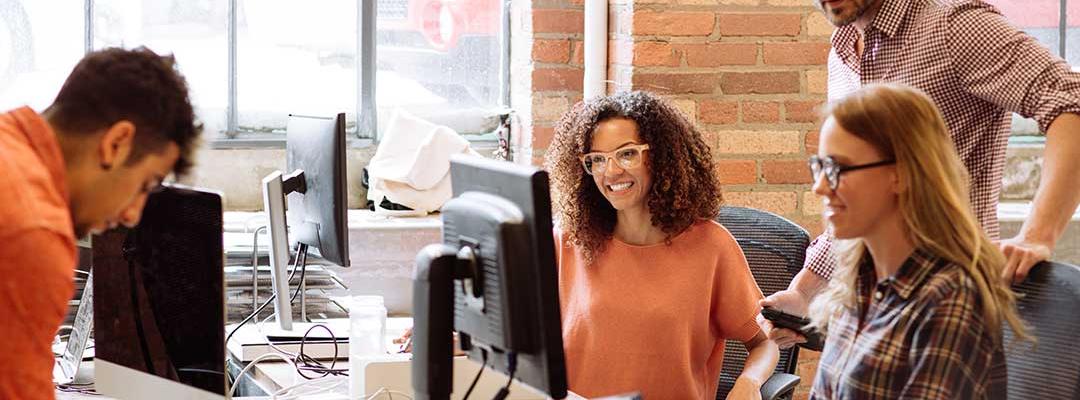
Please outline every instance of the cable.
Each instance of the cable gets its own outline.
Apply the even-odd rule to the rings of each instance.
[[[463,400],[467,400],[471,394],[478,382],[487,364],[487,353],[485,349],[481,349],[482,360],[482,364],[474,379],[470,385],[463,398]]]
[[[255,317],[276,299],[276,294],[272,294],[270,298],[260,306],[251,314],[243,320],[227,335],[225,343],[228,343],[232,336],[245,324]],[[294,262],[292,270],[286,282],[291,282],[297,271],[297,269],[301,260],[306,261],[306,256],[302,258],[298,255],[297,259]],[[300,290],[299,284],[295,293],[290,297],[290,303],[296,298]],[[301,280],[304,279],[304,275],[306,271],[306,268],[301,268]]]
[[[260,362],[270,358],[278,358],[295,367],[295,364],[289,358],[277,353],[265,353],[254,359],[237,374],[234,383],[229,390],[229,397],[234,397],[236,389],[239,386],[234,384],[239,382],[245,373],[246,373]],[[296,382],[296,378],[294,375],[294,385]]]
[[[493,400],[502,400],[506,399],[510,392],[510,387],[513,381],[515,375],[517,363],[516,354],[515,352],[508,352],[508,362],[509,378],[507,383],[505,387],[501,388],[497,394],[493,398]]]
[[[391,400],[393,399],[393,394],[397,394],[403,396],[409,400],[413,400],[413,397],[406,393],[382,387],[370,395],[365,395],[363,396],[365,400],[373,400],[381,394],[386,393]]]
[[[295,361],[303,366],[298,365],[297,370],[298,374],[307,379],[315,379],[325,377],[329,375],[340,376],[348,376],[347,369],[335,369],[336,363],[339,353],[339,344],[335,335],[326,325],[321,324],[317,324],[310,327],[301,338],[299,352],[296,356]],[[321,328],[325,330],[329,333],[334,345],[334,354],[330,366],[327,367],[317,360],[304,354],[304,346],[309,335],[315,328]],[[303,371],[310,371],[323,374],[319,377],[313,378],[307,376]]]
[[[251,254],[252,282],[252,289],[253,307],[256,307],[258,295],[258,239],[260,231],[266,232],[268,226],[265,225],[256,229],[253,234],[253,242]]]

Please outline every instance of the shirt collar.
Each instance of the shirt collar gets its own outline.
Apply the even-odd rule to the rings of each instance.
[[[911,0],[880,0],[884,2],[867,30],[876,30],[891,38],[900,28],[911,7]],[[858,30],[852,22],[836,29],[831,40],[833,46],[840,55],[854,57],[855,51],[855,45],[858,38]]]
[[[913,292],[918,288],[934,273],[941,267],[942,263],[940,258],[930,253],[923,249],[917,248],[913,252],[905,261],[893,276],[889,278],[885,281],[893,287],[898,296],[905,300],[909,299]]]
[[[41,115],[28,107],[21,107],[10,112],[19,125],[28,142],[47,169],[55,187],[65,201],[70,201],[66,179],[66,167],[57,137],[53,129]]]
[[[911,0],[882,0],[883,4],[872,22],[870,28],[881,32],[887,37],[891,37],[899,30],[906,15],[910,7]]]

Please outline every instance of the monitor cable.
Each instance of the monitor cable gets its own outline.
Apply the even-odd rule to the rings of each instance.
[[[487,364],[488,359],[487,355],[487,351],[484,349],[480,349],[482,357],[482,364],[474,379],[470,385],[463,398],[463,400],[467,400],[477,384]]]
[[[509,396],[510,392],[510,388],[514,378],[516,370],[517,364],[517,357],[516,352],[508,352],[508,366],[509,378],[507,383],[505,387],[501,388],[497,394],[493,398],[493,400],[505,400]]]

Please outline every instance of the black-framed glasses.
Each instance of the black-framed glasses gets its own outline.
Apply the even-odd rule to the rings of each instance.
[[[822,173],[824,173],[829,185],[830,190],[836,190],[839,184],[840,175],[847,172],[895,164],[895,160],[889,159],[866,164],[852,166],[844,165],[838,162],[832,156],[820,157],[815,155],[808,158],[808,165],[812,174],[813,181],[816,183]]]
[[[579,157],[586,172],[591,175],[598,175],[603,174],[606,169],[609,160],[613,160],[618,163],[619,167],[623,169],[630,169],[639,166],[642,160],[641,153],[649,148],[649,144],[640,144],[627,146],[608,152],[590,152]]]

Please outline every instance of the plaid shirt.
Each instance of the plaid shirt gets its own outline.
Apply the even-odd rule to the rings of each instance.
[[[986,328],[976,282],[962,267],[917,249],[893,276],[878,282],[869,256],[860,264],[856,286],[857,308],[844,310],[830,322],[828,334],[812,389],[813,398],[837,399],[1004,399],[1006,395],[1006,367],[1000,329],[992,331]]]
[[[838,28],[832,36],[832,48],[828,60],[830,100],[838,99],[866,84],[876,82],[895,82],[913,86],[926,92],[939,107],[970,177],[970,199],[976,216],[991,238],[998,238],[999,229],[996,213],[1002,182],[1006,146],[1010,130],[1010,111],[1036,119],[1043,133],[1061,112],[1080,113],[1080,74],[1072,72],[1068,65],[1030,37],[1010,25],[995,8],[978,0],[884,0],[877,16],[865,32],[862,60],[856,56],[857,28],[852,24]],[[813,271],[826,278],[830,276],[835,262],[831,250],[831,239],[824,235],[817,238],[808,250],[806,264]]]

